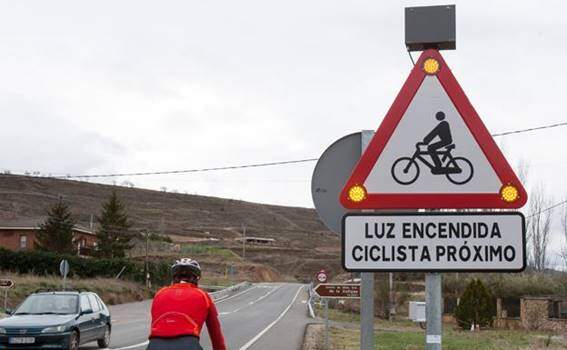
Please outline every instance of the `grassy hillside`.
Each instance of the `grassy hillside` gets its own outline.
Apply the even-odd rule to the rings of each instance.
[[[91,216],[99,213],[101,203],[115,190],[126,204],[135,230],[147,229],[179,237],[198,239],[213,239],[208,244],[232,250],[236,254],[240,255],[240,245],[235,239],[240,237],[241,226],[246,224],[248,236],[259,236],[277,239],[273,247],[248,247],[246,257],[248,261],[267,265],[283,276],[305,279],[311,276],[314,272],[323,267],[335,272],[340,273],[340,241],[338,236],[328,231],[319,220],[314,209],[267,205],[214,197],[180,194],[75,181],[11,175],[1,175],[0,180],[0,225],[12,222],[39,222],[44,214],[46,207],[62,196],[70,206],[79,224],[88,226]]]

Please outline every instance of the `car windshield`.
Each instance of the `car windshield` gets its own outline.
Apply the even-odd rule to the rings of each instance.
[[[78,295],[60,294],[47,294],[45,295],[33,295],[28,297],[17,309],[14,314],[16,315],[33,314],[76,314],[78,307]]]

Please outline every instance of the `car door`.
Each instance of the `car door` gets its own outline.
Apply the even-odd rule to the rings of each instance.
[[[95,294],[88,294],[88,298],[93,311],[91,319],[92,319],[93,325],[92,323],[93,329],[93,339],[99,339],[103,338],[106,324],[104,318],[101,314],[101,310],[100,305],[96,299]]]
[[[80,315],[77,321],[80,332],[80,343],[83,344],[90,341],[94,339],[93,328],[94,324],[92,307],[88,298],[87,294],[80,294]]]

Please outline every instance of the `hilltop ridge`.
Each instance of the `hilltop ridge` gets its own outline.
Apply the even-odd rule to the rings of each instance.
[[[236,238],[241,237],[242,225],[246,226],[247,236],[256,236],[276,239],[274,245],[269,247],[253,246],[247,248],[246,258],[254,262],[265,264],[284,275],[306,280],[316,271],[323,267],[340,273],[340,237],[328,230],[318,218],[315,209],[261,204],[231,199],[159,191],[60,179],[14,175],[1,175],[0,180],[0,225],[12,222],[40,223],[49,205],[61,197],[68,203],[79,225],[89,227],[91,216],[99,213],[101,204],[114,189],[126,205],[134,230],[148,230],[178,237],[201,239],[240,252]]]

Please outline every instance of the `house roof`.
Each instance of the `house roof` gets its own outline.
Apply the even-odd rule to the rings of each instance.
[[[0,219],[0,230],[38,230],[41,222],[45,221],[46,217],[40,217],[38,218],[17,219],[3,220]],[[94,231],[80,225],[75,225],[73,229],[79,232],[90,235],[95,235]]]

